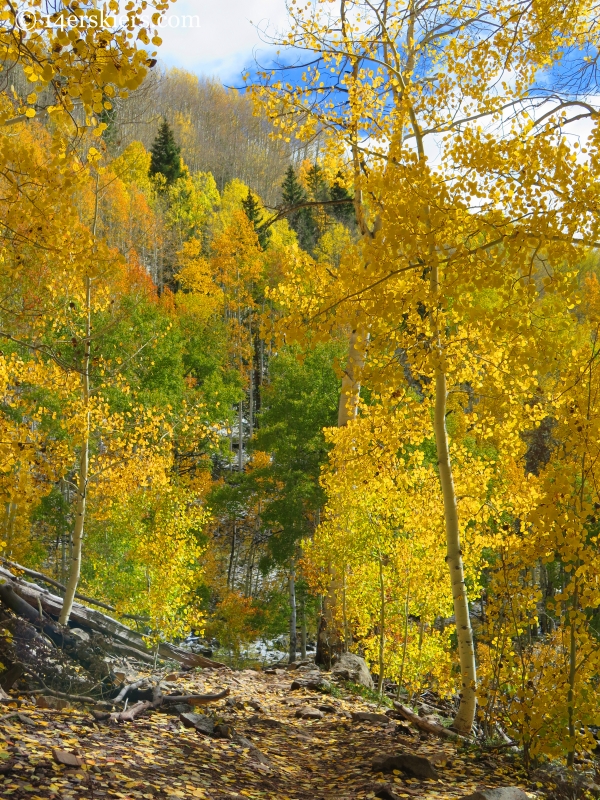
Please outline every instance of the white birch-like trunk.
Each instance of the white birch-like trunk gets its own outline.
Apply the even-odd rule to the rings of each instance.
[[[447,548],[446,559],[450,573],[461,673],[461,692],[459,709],[453,724],[454,729],[463,734],[470,733],[475,717],[477,676],[474,645],[469,613],[468,600],[464,577],[464,570],[460,540],[460,531],[456,496],[453,478],[446,422],[446,412],[447,390],[446,376],[441,366],[437,365],[435,377],[435,402],[434,425],[440,480],[443,498]]]
[[[85,347],[82,376],[82,396],[85,412],[84,430],[79,462],[76,513],[72,542],[71,560],[64,599],[59,621],[60,625],[67,625],[69,620],[80,576],[83,539],[84,535],[89,469],[90,406],[90,360],[91,338],[91,289],[92,279],[88,275],[86,279],[86,312],[87,310]]]
[[[240,472],[242,472],[244,464],[243,447],[243,401],[240,401],[239,406],[238,420],[239,430],[238,447],[239,445],[238,456],[238,467]]]
[[[366,342],[366,334],[362,329],[352,330],[349,342],[349,348],[347,365],[343,375],[338,411],[338,427],[344,427],[357,416],[360,393],[360,373],[364,365],[364,357]]]
[[[306,604],[305,597],[306,596],[302,595],[301,602],[301,659],[306,660],[307,642],[307,635],[306,612]]]
[[[289,654],[289,664],[295,663],[296,659],[297,641],[297,611],[296,602],[295,579],[295,569],[293,563],[292,566],[289,579],[290,618],[290,631]]]

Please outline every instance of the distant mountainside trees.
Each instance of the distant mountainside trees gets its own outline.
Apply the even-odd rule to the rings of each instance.
[[[169,124],[181,149],[181,154],[191,173],[212,172],[219,192],[235,177],[248,185],[270,206],[281,201],[280,188],[290,161],[299,161],[308,157],[313,158],[317,150],[316,145],[304,146],[271,137],[273,130],[265,116],[255,116],[251,98],[233,89],[228,89],[214,79],[199,77],[177,68],[161,73],[150,74],[142,87],[125,100],[117,101],[111,125],[110,149],[118,156],[132,141],[141,141],[147,149],[151,148],[163,119]]]

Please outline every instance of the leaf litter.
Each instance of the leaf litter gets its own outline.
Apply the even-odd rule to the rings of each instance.
[[[360,800],[378,795],[426,799],[461,798],[479,789],[518,785],[527,790],[526,776],[506,754],[485,755],[467,751],[391,719],[388,725],[366,719],[352,719],[352,713],[374,711],[374,705],[343,691],[335,698],[305,689],[291,690],[293,675],[273,675],[252,671],[205,670],[177,676],[178,689],[192,694],[230,688],[231,696],[211,706],[209,711],[222,738],[207,736],[173,714],[158,710],[125,724],[98,723],[85,707],[58,710],[38,707],[26,697],[8,705],[8,712],[0,722],[0,745],[6,748],[11,768],[0,776],[0,798],[15,800],[74,800],[184,798],[214,800]],[[435,767],[437,779],[419,779],[399,770],[383,774],[372,770],[374,758],[404,754],[427,757]],[[298,716],[298,708],[320,710],[319,714]]]

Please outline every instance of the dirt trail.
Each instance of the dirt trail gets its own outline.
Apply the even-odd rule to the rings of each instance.
[[[230,687],[231,697],[211,707],[208,712],[233,728],[233,738],[210,738],[184,726],[176,715],[156,712],[125,725],[111,726],[95,723],[88,709],[43,710],[23,701],[18,715],[0,721],[0,735],[9,741],[9,749],[16,761],[13,771],[0,776],[0,798],[39,800],[70,798],[97,800],[101,798],[203,798],[210,800],[253,798],[264,800],[345,800],[373,797],[385,785],[399,797],[459,798],[480,788],[520,784],[526,790],[527,784],[503,754],[485,758],[456,750],[455,746],[424,735],[394,719],[388,724],[352,721],[350,712],[378,710],[363,700],[347,694],[340,698],[304,689],[290,691],[294,673],[283,670],[274,675],[249,671],[207,671],[177,680],[177,689],[185,688],[190,693]],[[373,757],[403,753],[425,755],[437,763],[438,780],[413,779],[399,772],[384,775],[371,770]],[[68,767],[55,763],[53,748],[78,754],[85,764],[81,767]],[[299,719],[296,712],[306,706],[322,711],[322,719]],[[4,706],[4,715],[18,709]]]

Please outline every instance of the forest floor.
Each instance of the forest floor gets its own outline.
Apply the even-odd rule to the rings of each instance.
[[[0,722],[0,744],[7,739],[14,768],[0,778],[0,797],[22,800],[126,798],[202,798],[209,800],[252,798],[287,800],[345,800],[375,797],[386,786],[389,798],[460,798],[482,788],[520,785],[532,798],[537,796],[516,764],[506,754],[483,755],[481,751],[458,749],[455,745],[410,728],[400,721],[370,723],[352,720],[351,713],[359,711],[384,712],[373,704],[340,689],[334,696],[304,689],[290,690],[294,672],[280,669],[274,675],[256,671],[206,670],[168,678],[190,693],[230,689],[230,696],[209,707],[208,713],[229,727],[230,738],[212,738],[184,725],[178,716],[154,711],[129,723],[114,725],[95,721],[88,708],[43,709],[22,696],[19,707],[5,706]],[[439,778],[426,780],[411,778],[398,771],[384,775],[371,769],[375,756],[413,753],[429,758],[436,766]],[[82,766],[64,766],[57,762],[65,752],[78,755]],[[304,719],[296,716],[307,708],[321,710],[322,718]]]

